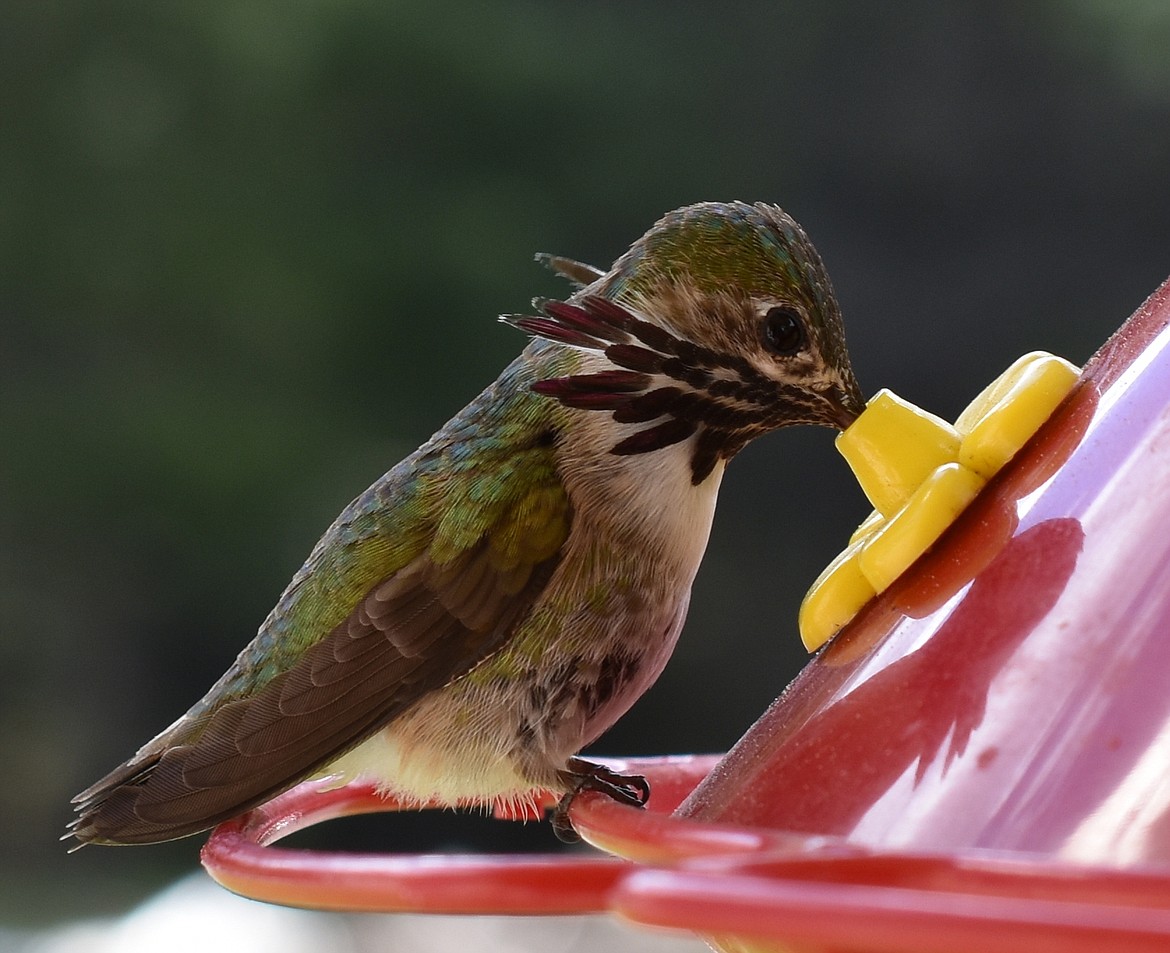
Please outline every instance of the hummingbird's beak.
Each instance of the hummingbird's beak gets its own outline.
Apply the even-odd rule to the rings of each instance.
[[[865,401],[856,381],[851,377],[846,385],[835,385],[823,395],[829,407],[828,418],[832,425],[844,432],[857,418],[865,408]]]

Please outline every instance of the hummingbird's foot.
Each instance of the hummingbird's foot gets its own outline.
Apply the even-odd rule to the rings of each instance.
[[[575,757],[569,759],[567,770],[560,772],[560,777],[569,787],[553,810],[550,818],[553,830],[559,840],[565,843],[574,843],[580,840],[569,819],[569,810],[575,797],[586,789],[605,794],[617,802],[640,808],[644,807],[650,796],[650,786],[646,778],[640,775],[625,775],[615,772],[604,766]]]

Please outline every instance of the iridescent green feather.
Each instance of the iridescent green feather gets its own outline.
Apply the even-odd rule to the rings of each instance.
[[[807,277],[802,262],[811,246],[796,224],[781,231],[754,206],[743,203],[715,204],[711,203],[680,209],[668,215],[614,267],[622,273],[616,286],[620,293],[645,293],[659,279],[683,280],[707,294],[729,288],[758,293],[772,290],[789,293],[800,288]]]
[[[568,533],[569,504],[556,468],[555,440],[567,414],[562,406],[530,392],[533,380],[572,372],[578,355],[537,341],[490,386],[412,455],[401,461],[343,511],[318,543],[248,647],[221,680],[188,714],[196,721],[228,701],[251,694],[298,661],[307,647],[345,620],[370,589],[425,553],[439,567],[484,542],[489,548],[494,569],[513,573],[511,586],[518,592],[533,566],[555,554]]]

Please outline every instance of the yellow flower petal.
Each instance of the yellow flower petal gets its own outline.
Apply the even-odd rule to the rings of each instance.
[[[985,479],[958,463],[949,463],[938,468],[919,486],[903,509],[890,519],[886,526],[864,542],[859,557],[860,569],[877,593],[882,592],[924,552],[930,547],[985,485]]]
[[[814,651],[827,641],[857,613],[875,594],[875,590],[862,573],[858,561],[861,544],[855,544],[839,554],[820,575],[810,588],[801,604],[798,619],[798,625],[802,641],[808,651]]]
[[[960,463],[988,478],[1004,466],[1047,419],[1072,388],[1079,376],[1079,370],[1067,361],[1052,355],[1040,355],[1023,367],[1008,381],[997,398],[969,427],[962,439],[958,458]]]
[[[871,399],[858,419],[836,438],[837,449],[845,457],[870,501],[884,516],[892,516],[908,499],[921,482],[941,465],[958,459],[960,436],[950,424],[883,389]]]

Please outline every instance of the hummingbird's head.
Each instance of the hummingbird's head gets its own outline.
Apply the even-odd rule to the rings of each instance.
[[[696,484],[705,479],[720,459],[727,459],[761,433],[792,424],[820,424],[844,430],[865,407],[850,364],[839,307],[820,257],[799,225],[775,205],[738,203],[700,203],[668,213],[604,273],[566,302],[546,302],[543,317],[509,319],[528,331],[572,347],[603,353],[613,368],[538,382],[534,389],[573,407],[610,411],[618,423],[651,423],[619,441],[612,450],[620,454],[649,452],[693,437],[692,478]]]

